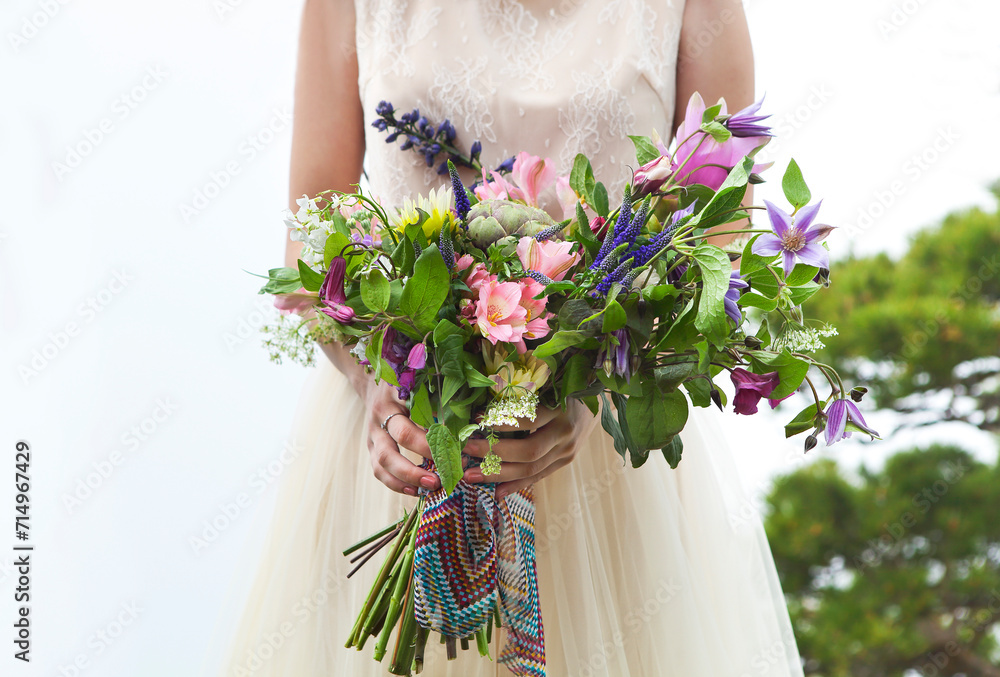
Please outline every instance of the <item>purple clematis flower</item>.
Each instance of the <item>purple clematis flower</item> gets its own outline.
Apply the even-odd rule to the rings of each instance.
[[[324,281],[320,288],[319,297],[323,304],[320,311],[339,322],[350,322],[354,317],[355,313],[353,309],[346,305],[346,296],[344,288],[344,280],[346,269],[346,261],[343,257],[339,256],[332,259]]]
[[[731,378],[736,390],[733,402],[735,414],[751,415],[757,413],[757,406],[761,398],[769,397],[775,388],[779,385],[780,381],[778,372],[772,372],[762,375],[754,374],[742,368],[736,368],[731,371]]]
[[[610,332],[617,339],[618,345],[614,347],[609,341],[598,357],[597,367],[602,367],[609,376],[613,373],[625,377],[628,382],[631,374],[630,363],[629,338],[627,329],[621,329]]]
[[[828,446],[851,436],[852,432],[846,429],[847,422],[851,423],[871,436],[872,440],[879,438],[879,434],[867,425],[858,407],[850,399],[842,398],[834,400],[827,408],[826,413],[827,419],[825,431],[825,441]]]
[[[738,300],[741,294],[740,290],[749,287],[748,283],[742,279],[738,271],[732,271],[731,276],[729,289],[724,296],[725,311],[728,316],[733,319],[737,326],[741,325],[743,319],[741,310],[738,305]]]
[[[763,103],[763,97],[759,101],[731,116],[724,124],[734,137],[741,138],[759,137],[766,136],[772,137],[774,136],[769,126],[760,123],[772,116],[770,115],[757,115]]]
[[[772,257],[780,253],[783,257],[783,267],[786,277],[791,273],[796,263],[796,258],[806,264],[822,268],[829,268],[829,253],[820,243],[833,229],[832,225],[812,224],[823,201],[801,208],[795,216],[790,215],[768,201],[764,200],[774,233],[766,233],[759,236],[752,246],[752,253],[764,257]]]

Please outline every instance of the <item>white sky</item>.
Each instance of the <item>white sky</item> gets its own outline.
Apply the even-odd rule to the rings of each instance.
[[[8,0],[0,19],[0,91],[7,93],[0,114],[0,310],[3,445],[25,438],[35,447],[32,463],[35,558],[34,663],[17,674],[54,675],[81,653],[92,662],[84,675],[194,675],[218,606],[243,548],[249,544],[252,514],[267,512],[273,491],[257,497],[208,550],[195,555],[188,540],[247,484],[247,476],[279,455],[305,372],[269,364],[252,329],[259,323],[257,281],[241,270],[263,271],[280,260],[290,137],[285,119],[290,108],[299,2],[229,1],[223,18],[211,0],[141,3],[105,0],[62,3],[26,43],[15,48],[10,39],[49,4],[40,0]],[[1000,101],[1000,4],[989,0],[849,0],[823,4],[791,0],[758,0],[747,7],[756,51],[757,84],[784,135],[769,148],[777,167],[757,196],[779,200],[780,172],[794,154],[816,196],[825,197],[824,220],[843,229],[830,240],[835,253],[903,250],[906,235],[957,207],[994,204],[985,187],[998,177]],[[740,451],[740,467],[755,495],[766,489],[766,478],[802,463],[801,440],[782,441],[777,418],[733,419],[730,437],[761,441]],[[984,456],[992,454],[991,441],[949,429],[906,434],[879,446],[842,444],[825,454],[853,464],[911,444],[960,434]],[[117,451],[124,460],[72,514],[64,507],[63,496]],[[104,651],[87,640],[134,600],[142,611]],[[229,165],[230,180],[195,218],[184,220],[179,208]],[[0,623],[11,622],[10,542],[0,543]],[[96,147],[70,171],[59,176],[52,166],[89,135]],[[48,356],[38,375],[24,380],[17,369],[32,362]],[[0,510],[12,509],[9,481],[0,485]],[[156,413],[163,421],[148,421],[141,442],[128,431]],[[874,426],[889,428],[887,417],[872,416]],[[888,34],[878,22],[896,20]],[[13,662],[5,650],[0,666]]]

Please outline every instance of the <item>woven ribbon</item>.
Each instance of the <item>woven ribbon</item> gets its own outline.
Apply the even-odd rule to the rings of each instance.
[[[498,503],[494,499],[495,483],[472,484],[462,480],[449,496],[441,489],[427,494],[424,510],[419,520],[413,573],[416,621],[422,626],[451,637],[469,637],[484,625],[498,601],[503,624],[507,629],[507,642],[498,658],[516,676],[545,677],[544,637],[538,591],[534,538],[534,495],[531,487],[507,496]],[[429,459],[424,467],[434,469]]]

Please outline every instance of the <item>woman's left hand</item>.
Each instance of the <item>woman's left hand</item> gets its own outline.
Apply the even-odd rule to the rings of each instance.
[[[472,483],[497,482],[496,495],[497,500],[531,485],[571,462],[596,421],[587,406],[577,399],[569,399],[567,410],[540,408],[533,422],[522,418],[522,424],[517,427],[496,426],[496,431],[530,430],[530,435],[519,439],[501,439],[494,443],[492,451],[503,459],[499,475],[484,476],[479,468],[467,469],[463,479]],[[487,440],[469,440],[463,451],[472,456],[485,457],[490,449]]]

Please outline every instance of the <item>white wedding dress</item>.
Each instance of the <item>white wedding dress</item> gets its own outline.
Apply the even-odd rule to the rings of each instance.
[[[673,471],[656,452],[642,469],[625,468],[599,423],[593,426],[585,446],[570,465],[536,484],[538,572],[549,676],[553,677],[789,677],[803,673],[766,535],[758,521],[732,518],[747,501],[728,448],[718,430],[732,414],[692,407],[680,466]],[[491,166],[521,150],[552,159],[567,174],[576,152],[586,152],[613,195],[618,195],[636,159],[628,134],[668,134],[674,108],[675,65],[684,0],[356,0],[356,18],[360,93],[368,123],[383,98],[402,111],[417,107],[434,122],[448,117],[457,127],[461,146],[482,140],[484,165]],[[343,548],[398,518],[416,500],[390,492],[373,477],[363,433],[364,406],[341,373],[323,359],[304,389],[292,435],[304,453],[285,473],[262,553],[253,553],[257,571],[237,628],[222,628],[231,649],[223,674],[265,677],[374,677],[388,673],[371,659],[371,643],[361,653],[343,646],[379,566],[376,558],[348,582]],[[384,135],[368,125],[366,167],[372,191],[388,206],[443,182],[418,156],[384,142]],[[503,666],[479,657],[474,648],[448,663],[441,645],[429,646],[423,675],[465,677],[509,674]]]

